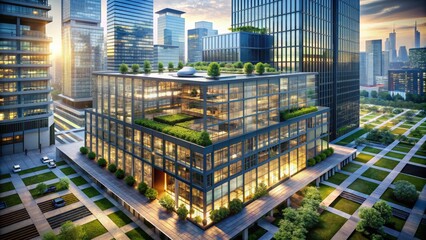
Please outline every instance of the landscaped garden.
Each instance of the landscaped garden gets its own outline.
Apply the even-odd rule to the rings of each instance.
[[[7,206],[7,207],[11,207],[16,205],[22,203],[22,202],[18,194],[11,194],[13,195],[9,195],[4,197],[0,197],[0,202],[5,202]]]
[[[132,221],[126,214],[119,210],[119,211],[109,214],[108,216],[118,227],[122,227],[132,222]]]
[[[362,153],[360,153],[360,155],[359,153],[355,159],[355,161],[362,162],[362,163],[366,163],[374,157],[371,155],[366,154]]]
[[[14,184],[13,186],[12,182],[8,182],[0,184],[0,193],[1,193],[13,190],[15,189]]]
[[[138,227],[126,233],[127,237],[131,240],[149,240],[154,239],[150,236],[140,228]]]
[[[357,179],[347,188],[349,188],[356,191],[369,195],[377,188],[378,184],[368,181],[361,179]]]
[[[362,165],[358,164],[355,163],[350,162],[341,169],[344,171],[350,172],[352,173],[359,169],[361,166]]]
[[[104,210],[114,207],[114,203],[113,205],[108,199],[104,198],[100,199],[94,202],[101,210]]]
[[[393,183],[394,183],[400,180],[405,180],[411,183],[416,187],[417,191],[422,191],[423,187],[426,183],[426,179],[424,178],[415,177],[413,176],[401,173],[394,179]]]
[[[339,210],[351,215],[362,205],[350,200],[340,197],[339,197],[329,206]]]
[[[92,239],[99,236],[109,231],[98,221],[100,220],[94,220],[92,221],[82,225],[82,227],[85,232],[85,239]]]
[[[44,165],[40,166],[28,169],[23,170],[17,173],[20,175],[22,175],[35,172],[43,170],[48,169],[48,166],[47,165]]]
[[[334,175],[330,177],[329,177],[327,181],[333,183],[337,185],[340,185],[343,181],[349,177],[348,175],[342,173],[336,172],[338,173],[334,173],[336,174]]]
[[[386,168],[391,170],[395,168],[399,163],[398,161],[393,160],[385,158],[382,158],[378,160],[374,165],[379,167]]]
[[[362,176],[379,181],[383,181],[387,176],[389,173],[389,172],[373,168],[368,168],[362,175]]]
[[[57,176],[52,172],[48,172],[46,173],[45,173],[29,177],[22,179],[22,180],[26,186],[27,186],[43,182],[57,178]]]
[[[323,211],[321,215],[320,216],[320,220],[317,226],[308,233],[308,239],[314,240],[318,240],[331,239],[335,234],[343,225],[343,224],[348,220],[338,215],[332,213],[328,211]]]
[[[80,186],[88,183],[83,177],[79,176],[77,177],[69,179],[75,184],[75,185]]]
[[[91,198],[100,194],[94,187],[88,187],[90,188],[86,188],[81,191],[86,194],[89,198]]]

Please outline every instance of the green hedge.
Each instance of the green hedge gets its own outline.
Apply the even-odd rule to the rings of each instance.
[[[186,140],[202,146],[208,146],[212,144],[212,142],[210,138],[208,133],[204,131],[200,132],[178,126],[173,126],[151,120],[145,119],[140,119],[135,121],[136,124],[162,132],[176,137],[179,138]]]
[[[283,121],[293,118],[303,115],[313,112],[318,111],[318,108],[314,106],[310,106],[312,107],[306,107],[293,109],[287,110],[280,112],[280,120]]]
[[[154,121],[171,125],[175,125],[178,123],[184,122],[195,119],[195,117],[187,114],[179,113],[177,114],[170,115],[166,115],[155,117],[154,116]]]

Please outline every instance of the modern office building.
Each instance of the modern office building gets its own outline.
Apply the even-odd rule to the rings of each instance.
[[[424,48],[415,48],[409,49],[409,53],[410,65],[412,68],[426,69],[426,47]]]
[[[366,41],[367,64],[367,85],[369,86],[373,86],[376,84],[376,80],[375,80],[377,76],[382,76],[382,40],[370,40]]]
[[[388,80],[389,84],[388,86],[389,92],[397,93],[398,92],[415,94],[416,95],[424,95],[426,91],[426,70],[422,69],[402,69],[398,70],[389,70]]]
[[[214,36],[203,37],[203,56],[202,60],[206,62],[224,62],[231,63],[239,61],[244,62],[251,62],[255,64],[259,62],[269,63],[271,59],[270,54],[270,50],[272,46],[273,40],[272,36],[266,34],[262,34],[247,32],[231,32],[233,33],[222,34]]]
[[[318,83],[319,90],[318,95],[319,105],[330,107],[331,138],[333,139],[359,126],[359,30],[360,4],[358,0],[327,0],[323,1],[305,0],[286,1],[282,0],[272,1],[259,1],[249,2],[242,0],[232,0],[232,27],[252,26],[266,29],[267,33],[273,36],[274,44],[271,50],[271,62],[277,69],[288,72],[319,72]]]
[[[397,58],[396,42],[396,32],[394,28],[393,31],[394,32],[389,33],[389,49],[388,49],[390,53],[390,62],[396,62],[398,61]]]
[[[124,0],[107,0],[107,69],[117,71],[120,64],[125,63],[129,65],[134,64],[138,64],[142,67],[145,60],[152,61],[153,53],[153,0],[134,0],[130,1]]]
[[[406,46],[400,46],[399,50],[398,51],[398,60],[401,62],[408,62],[409,60],[407,51]]]
[[[387,76],[388,74],[389,67],[390,63],[390,56],[389,51],[383,51],[382,54],[382,76]]]
[[[420,40],[421,38],[420,33],[417,29],[417,22],[415,22],[414,33],[414,48],[420,48]]]
[[[185,18],[180,16],[186,12],[168,8],[166,8],[156,12],[156,14],[159,14],[157,25],[158,27],[157,35],[157,39],[158,45],[162,45],[177,46],[179,47],[179,61],[185,62]]]
[[[173,63],[174,68],[178,67],[179,59],[179,47],[177,46],[163,45],[154,45],[154,55],[152,65],[153,70],[158,70],[158,63],[162,61],[165,71],[166,71],[170,62]]]
[[[188,33],[188,62],[191,63],[201,62],[202,60],[203,42],[203,37],[209,36],[213,36],[218,34],[218,30],[213,30],[213,25],[211,22],[203,21],[198,21],[200,22],[195,22],[195,28],[193,29],[189,29],[187,35]]]
[[[360,52],[360,86],[368,86],[367,75],[367,68],[368,70],[367,61],[367,53],[365,52]]]
[[[329,108],[319,106],[304,114],[290,119],[280,117],[280,113],[292,109],[297,109],[316,105],[316,73],[298,73],[256,76],[223,76],[216,79],[205,78],[201,76],[181,77],[162,74],[147,74],[126,75],[108,72],[98,72],[93,75],[96,82],[94,108],[86,112],[86,123],[85,144],[99,156],[116,165],[130,175],[134,176],[138,182],[143,181],[156,189],[161,193],[166,192],[175,198],[177,205],[184,204],[195,211],[192,217],[199,216],[210,223],[209,212],[222,206],[227,206],[230,200],[238,198],[245,202],[250,201],[257,186],[262,183],[272,187],[306,168],[308,159],[315,156],[328,147],[329,115]],[[185,114],[184,122],[166,123],[160,120],[177,113]],[[150,127],[156,126],[174,128],[166,134]]]
[[[46,25],[53,20],[47,15],[51,8],[47,0],[35,0],[31,1],[0,1],[0,8],[0,123],[0,156],[48,146],[55,143],[53,114],[51,110],[52,99],[50,95],[51,91],[49,69],[51,65],[49,59],[51,38],[46,36]]]
[[[100,27],[101,17],[101,0],[80,0],[76,1],[64,0],[62,2],[62,69],[62,93],[61,95],[62,101],[55,101],[55,113],[64,118],[82,126],[84,125],[84,108],[88,108],[92,107],[92,72],[102,70],[104,58],[103,28]]]

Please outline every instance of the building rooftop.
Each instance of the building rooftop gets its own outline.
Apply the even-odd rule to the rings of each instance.
[[[192,76],[178,77],[176,72],[170,73],[154,73],[146,74],[142,73],[138,74],[134,74],[130,73],[126,74],[122,74],[118,72],[106,71],[93,72],[93,74],[98,75],[110,76],[127,77],[144,79],[162,81],[166,80],[186,83],[203,84],[216,83],[220,82],[239,81],[253,79],[263,79],[279,77],[285,77],[301,75],[301,76],[306,75],[319,74],[315,72],[282,73],[276,74],[266,74],[258,75],[254,74],[250,75],[242,74],[221,74],[218,78],[213,78],[209,77],[206,73],[196,73]]]
[[[178,10],[169,8],[165,8],[161,10],[160,10],[154,13],[159,14],[171,13],[180,15],[185,13],[185,12]]]

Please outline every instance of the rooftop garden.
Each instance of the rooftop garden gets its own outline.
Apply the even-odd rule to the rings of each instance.
[[[176,114],[172,115],[167,115],[159,117],[155,117],[154,120],[144,119],[135,120],[135,124],[136,124],[158,131],[175,137],[180,138],[193,143],[203,146],[208,146],[212,144],[212,142],[208,133],[204,131],[197,131],[180,126],[174,125],[175,124],[181,123],[189,121],[195,117],[189,115],[183,114]]]
[[[280,121],[284,121],[289,119],[297,117],[313,112],[318,111],[318,108],[314,106],[312,106],[308,107],[296,108],[283,111],[280,112]]]

